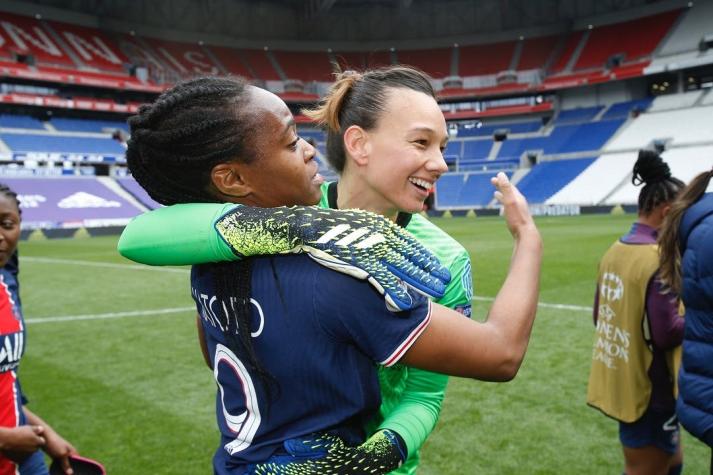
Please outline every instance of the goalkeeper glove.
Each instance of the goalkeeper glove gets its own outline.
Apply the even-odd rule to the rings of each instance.
[[[180,204],[154,210],[138,216],[127,225],[119,241],[118,249],[123,256],[140,263],[152,265],[183,265],[235,260],[244,257],[272,254],[306,252],[319,263],[335,270],[368,280],[384,296],[388,307],[392,310],[410,309],[412,299],[402,282],[432,297],[441,298],[451,277],[448,270],[439,263],[436,258],[406,231],[382,217],[365,211],[324,209],[313,207],[252,208],[233,204]]]
[[[391,472],[400,466],[406,458],[404,445],[397,433],[387,430],[380,430],[360,446],[349,447],[337,436],[326,434],[299,439],[291,439],[284,442],[284,446],[289,455],[274,456],[268,461],[251,467],[247,473],[254,475],[295,475],[318,474],[322,475],[357,474],[383,474]]]
[[[411,309],[413,302],[407,286],[427,295],[439,298],[443,296],[446,283],[451,279],[448,270],[410,234],[392,222],[376,214],[359,210],[337,210],[314,207],[301,207],[259,208],[238,206],[217,220],[214,227],[235,253],[242,257],[263,254],[294,253],[306,252],[315,261],[334,270],[367,280],[384,296],[388,307],[395,311]]]

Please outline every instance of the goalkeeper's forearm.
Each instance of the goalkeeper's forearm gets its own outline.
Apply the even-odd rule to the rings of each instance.
[[[121,255],[136,262],[151,265],[185,265],[234,260],[240,259],[214,228],[215,221],[240,204],[194,203],[175,205],[150,211],[136,217],[125,228],[118,243],[118,250]]]

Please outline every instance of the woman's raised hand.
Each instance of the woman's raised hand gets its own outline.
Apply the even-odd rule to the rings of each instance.
[[[509,230],[515,239],[519,239],[525,231],[537,231],[533,220],[529,210],[528,204],[524,196],[520,192],[509,180],[505,173],[499,172],[495,177],[491,178],[491,183],[497,188],[493,195],[503,207],[503,213]]]

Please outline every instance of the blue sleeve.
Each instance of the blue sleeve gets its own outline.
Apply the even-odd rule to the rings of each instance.
[[[317,322],[331,337],[349,344],[353,344],[374,361],[385,366],[390,366],[396,363],[424,330],[430,320],[430,301],[419,294],[412,293],[415,303],[412,310],[394,313],[388,310],[381,295],[367,282],[321,268],[316,278],[315,305]]]

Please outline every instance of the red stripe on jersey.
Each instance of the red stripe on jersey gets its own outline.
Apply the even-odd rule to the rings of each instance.
[[[14,371],[0,372],[0,427],[17,427],[19,423],[19,417],[18,396],[16,393],[16,386],[15,382],[16,378]],[[17,475],[17,465],[13,462],[0,454],[0,475]]]
[[[381,364],[387,367],[391,366],[400,360],[403,355],[413,344],[425,329],[430,322],[432,309],[432,302],[428,300],[428,311],[426,316],[419,326],[415,328],[406,340],[384,361]]]
[[[0,335],[10,334],[19,332],[22,330],[20,321],[16,316],[13,310],[12,298],[9,289],[2,279],[0,277]]]

